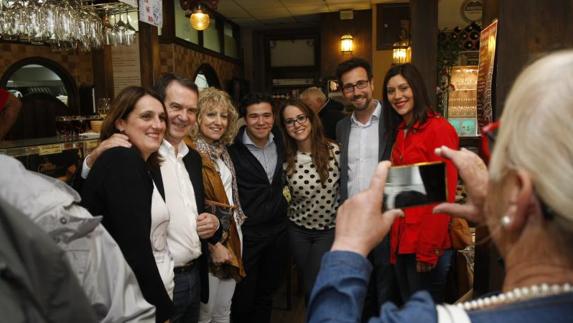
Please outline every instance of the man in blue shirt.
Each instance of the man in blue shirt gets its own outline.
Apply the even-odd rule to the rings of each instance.
[[[245,126],[241,128],[233,143],[229,148],[229,153],[234,163],[241,206],[247,218],[242,226],[243,240],[243,261],[247,275],[236,287],[232,302],[231,316],[234,323],[269,323],[271,319],[272,293],[279,285],[287,264],[288,245],[287,228],[287,202],[283,194],[284,185],[282,168],[284,157],[281,133],[274,125],[274,117],[272,99],[269,95],[253,93],[242,99],[240,106],[240,112],[245,121]]]

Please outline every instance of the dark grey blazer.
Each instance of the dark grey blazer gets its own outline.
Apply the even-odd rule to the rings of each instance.
[[[337,123],[336,128],[336,140],[340,147],[341,152],[340,159],[340,166],[341,170],[340,181],[340,203],[344,202],[348,197],[348,149],[351,125],[351,116],[349,115]],[[392,147],[396,136],[392,133],[388,138],[385,133],[385,129],[382,112],[379,121],[379,140],[378,155],[379,161],[390,159]]]

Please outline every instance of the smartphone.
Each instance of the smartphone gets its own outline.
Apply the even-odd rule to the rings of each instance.
[[[446,174],[445,162],[428,162],[401,166],[391,167],[389,171],[384,191],[384,209],[387,210],[399,208],[400,209],[422,205],[438,203],[447,201]]]

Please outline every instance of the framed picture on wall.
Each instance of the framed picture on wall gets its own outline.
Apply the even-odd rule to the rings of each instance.
[[[376,42],[377,50],[383,50],[392,49],[394,43],[400,41],[402,37],[405,39],[409,38],[410,28],[410,12],[409,3],[394,3],[392,4],[377,4],[377,38]]]

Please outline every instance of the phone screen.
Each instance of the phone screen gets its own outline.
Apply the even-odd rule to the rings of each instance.
[[[446,177],[445,162],[431,162],[401,166],[391,167],[389,171],[384,191],[384,206],[385,210],[395,209],[398,208],[402,209],[415,206],[444,202],[447,200]]]

